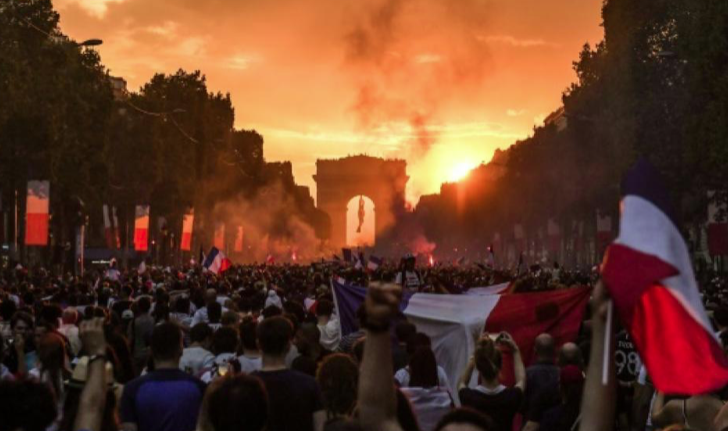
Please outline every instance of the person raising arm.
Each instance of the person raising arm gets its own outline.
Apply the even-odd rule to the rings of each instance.
[[[82,341],[82,346],[89,356],[87,381],[81,394],[77,416],[74,425],[74,430],[81,431],[97,431],[101,429],[102,422],[106,401],[107,390],[106,373],[106,343],[103,330],[104,318],[95,318],[81,323],[79,330],[79,334]]]
[[[609,344],[610,348],[608,358],[614,358],[614,341],[611,332],[606,323],[606,318],[609,305],[609,300],[604,284],[600,281],[596,285],[593,292],[592,307],[592,337],[590,357],[581,408],[582,418],[580,424],[579,431],[612,431],[616,405],[616,373],[613,362],[610,361],[607,384],[602,384],[602,375],[604,364],[604,343],[608,331],[612,339]]]
[[[365,302],[366,312],[366,318],[362,325],[366,330],[366,338],[360,373],[359,388],[359,416],[362,427],[367,431],[401,431],[396,416],[396,397],[395,388],[392,377],[394,373],[393,369],[389,328],[397,314],[402,294],[401,286],[391,284],[371,283],[368,289]]]

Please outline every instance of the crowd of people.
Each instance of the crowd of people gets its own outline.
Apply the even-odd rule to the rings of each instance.
[[[655,392],[636,352],[628,352],[629,335],[616,329],[617,352],[608,384],[602,382],[605,331],[604,291],[594,271],[568,271],[556,265],[499,271],[483,265],[417,266],[409,256],[398,265],[386,264],[375,271],[334,263],[304,265],[234,266],[218,276],[196,266],[120,271],[116,265],[78,277],[8,266],[0,278],[0,431],[22,430],[99,431],[366,430],[531,431],[616,429],[635,431],[664,429],[723,430],[728,426],[728,412],[723,408],[728,392],[687,398]],[[458,382],[450,382],[436,358],[430,338],[398,312],[402,291],[454,294],[504,282],[512,282],[512,293],[595,285],[591,312],[586,313],[579,338],[559,346],[550,334],[540,334],[535,341],[535,361],[521,357],[518,345],[508,333],[482,334],[474,342],[474,353]],[[356,314],[360,329],[342,336],[329,280],[336,275],[368,288],[365,303]],[[728,302],[721,279],[705,273],[702,277],[704,300],[722,337],[728,342]],[[513,370],[513,376],[504,376],[504,369]]]

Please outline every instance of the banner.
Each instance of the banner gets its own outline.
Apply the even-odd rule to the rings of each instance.
[[[219,250],[225,250],[225,224],[221,222],[215,223],[214,238],[214,246]]]
[[[114,238],[115,244],[117,249],[121,249],[120,232],[120,227],[118,219],[118,207],[112,207],[112,222],[114,233]]]
[[[191,245],[193,229],[194,217],[194,211],[192,208],[188,213],[184,215],[183,219],[181,240],[180,243],[180,250],[185,251],[191,251]]]
[[[108,205],[104,204],[102,208],[103,209],[103,213],[104,231],[107,248],[112,249],[116,249],[116,244],[113,225],[112,222],[112,215]]]
[[[49,221],[49,198],[50,186],[49,181],[29,181],[27,197],[26,214],[25,245],[48,246]]]
[[[548,247],[548,251],[556,255],[560,252],[561,246],[561,229],[559,224],[553,219],[549,219],[547,223]]]
[[[721,207],[725,208],[724,204],[719,206],[715,199],[715,192],[709,190],[708,195],[709,200],[708,213],[708,249],[711,256],[728,255],[728,223],[719,220],[719,214],[721,211]]]
[[[150,209],[149,205],[137,205],[135,212],[134,246],[135,250],[144,252],[148,251],[149,227]]]

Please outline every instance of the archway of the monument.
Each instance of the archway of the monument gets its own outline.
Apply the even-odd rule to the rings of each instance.
[[[373,200],[364,195],[359,195],[350,199],[347,204],[346,229],[346,244],[350,247],[357,247],[374,246],[376,233],[375,206]]]

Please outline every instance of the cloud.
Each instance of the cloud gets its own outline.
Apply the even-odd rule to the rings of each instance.
[[[443,59],[441,55],[428,53],[426,54],[421,54],[416,56],[414,60],[417,64],[439,63],[443,61]]]
[[[512,117],[518,117],[524,115],[527,111],[524,109],[517,110],[515,109],[508,109],[506,112],[507,116]]]
[[[316,142],[355,144],[368,144],[380,147],[396,147],[401,148],[414,139],[421,139],[420,135],[437,136],[439,141],[443,141],[443,145],[465,138],[494,138],[506,140],[514,140],[523,139],[528,133],[508,129],[501,124],[488,122],[479,122],[428,124],[417,124],[417,119],[411,121],[398,121],[381,123],[377,127],[364,132],[356,132],[340,130],[336,131],[308,130],[297,130],[273,128],[263,128],[265,134],[275,137]]]
[[[192,36],[182,39],[181,41],[174,49],[174,54],[181,57],[205,57],[207,53],[206,47],[208,42],[206,37],[198,36]]]
[[[512,47],[523,48],[530,48],[541,47],[556,48],[560,46],[558,44],[540,39],[519,39],[513,36],[507,35],[489,35],[487,36],[479,36],[478,38],[483,41],[490,43],[507,45]]]
[[[94,17],[99,19],[104,18],[108,9],[110,3],[121,3],[125,0],[65,0],[65,3],[76,3],[85,11],[90,15]]]
[[[262,62],[262,58],[256,54],[236,54],[231,57],[225,62],[225,66],[230,69],[237,70],[245,70],[249,69],[253,65]]]
[[[167,21],[159,25],[155,25],[147,27],[146,31],[153,34],[166,37],[171,37],[177,35],[177,31],[179,27],[179,23],[172,21]]]
[[[407,123],[409,131],[410,144],[405,155],[410,158],[423,157],[441,137],[437,130],[429,126],[442,121],[441,107],[448,102],[480,90],[493,68],[487,45],[476,38],[477,32],[486,25],[486,3],[479,0],[461,0],[454,2],[399,0],[362,1],[358,12],[343,39],[346,73],[353,77],[355,87],[351,111],[362,130],[373,130],[386,123]]]

